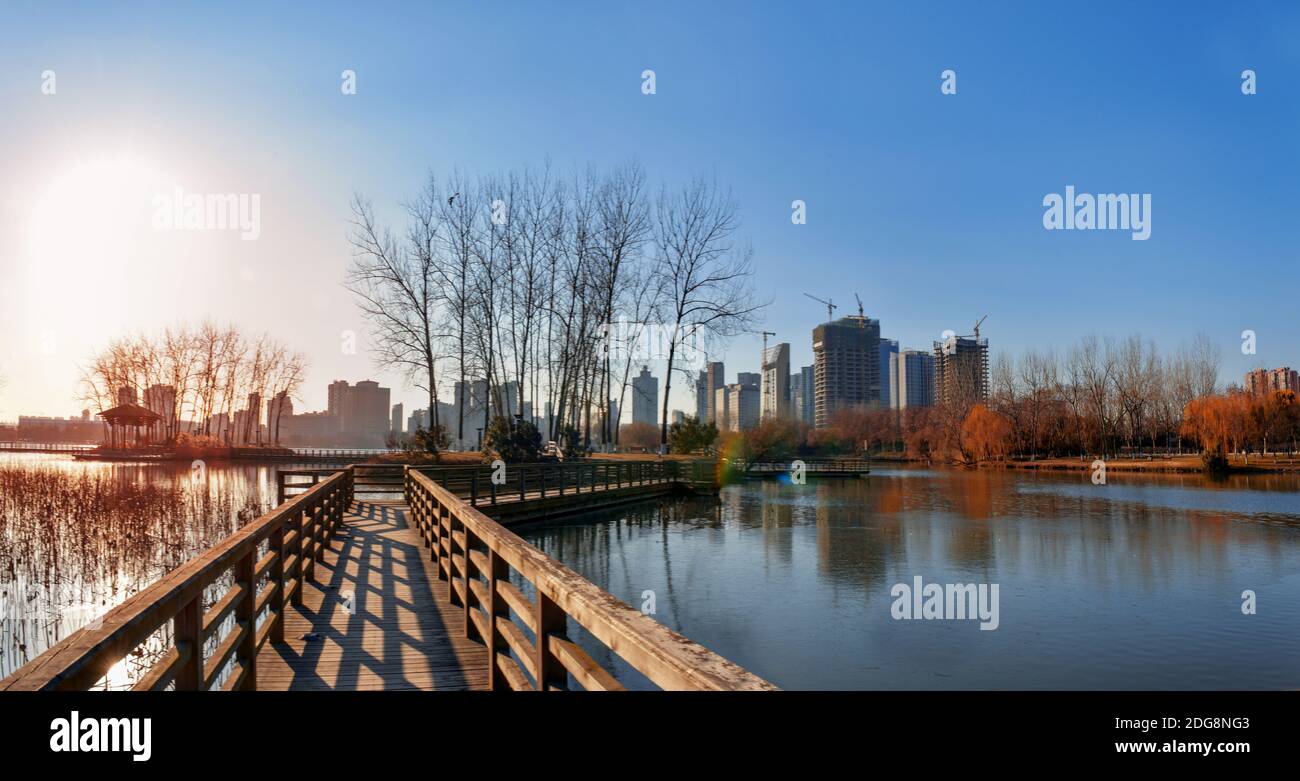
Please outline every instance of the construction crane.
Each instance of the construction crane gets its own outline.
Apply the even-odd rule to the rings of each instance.
[[[979,338],[980,329],[980,325],[986,320],[988,315],[986,314],[977,321],[974,327],[974,337],[977,342]]]
[[[776,336],[775,332],[760,331],[763,339],[763,351],[761,360],[765,362],[767,358],[767,352],[768,348],[767,343],[767,338],[770,336]]]
[[[855,291],[854,295],[858,305],[859,321],[860,328],[865,329],[866,320],[862,301],[859,295]]]
[[[836,307],[831,300],[823,300],[806,293],[802,294],[813,300],[826,305],[828,312],[828,323],[833,320],[833,311]]]

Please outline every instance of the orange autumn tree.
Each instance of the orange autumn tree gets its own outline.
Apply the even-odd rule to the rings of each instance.
[[[1271,440],[1275,446],[1279,440],[1284,440],[1293,435],[1298,412],[1296,392],[1286,389],[1252,397],[1250,412],[1254,429],[1262,441],[1262,452],[1268,455]]]
[[[1010,450],[1013,436],[1013,427],[1010,420],[982,404],[976,404],[971,410],[962,424],[961,431],[962,449],[978,462],[1006,456]]]
[[[1226,469],[1228,448],[1233,435],[1235,411],[1238,405],[1235,400],[1222,396],[1209,396],[1192,399],[1185,407],[1180,435],[1196,440],[1201,448],[1203,462],[1211,469]]]

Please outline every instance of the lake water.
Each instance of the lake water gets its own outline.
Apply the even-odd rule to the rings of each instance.
[[[0,452],[0,678],[9,673],[60,640],[203,551],[276,504],[275,465],[211,462],[196,472],[190,463],[114,463],[77,460],[68,455]],[[149,656],[132,657],[143,668]]]
[[[867,478],[790,483],[750,482],[724,488],[719,496],[620,508],[519,530],[526,538],[631,605],[642,607],[653,597],[654,618],[782,687],[793,689],[1272,689],[1300,687],[1300,478],[1292,475],[1239,476],[1218,483],[1198,476],[1132,476],[1111,472],[1106,486],[1092,485],[1089,474],[904,469],[878,469]],[[997,629],[981,631],[978,620],[910,620],[893,618],[894,587],[920,577],[925,584],[999,584]],[[642,684],[635,672],[592,642],[583,645],[635,687]],[[1242,614],[1245,590],[1256,592],[1255,615]]]
[[[1294,688],[1300,685],[1300,475],[1263,475],[1212,481],[1196,476],[1132,476],[1110,472],[1107,486],[1092,486],[1087,472],[1046,474],[987,471],[879,469],[865,479],[789,483],[753,482],[724,488],[719,496],[635,505],[517,529],[523,536],[628,603],[640,607],[653,597],[654,618],[779,685],[791,689],[1105,689]],[[9,615],[0,637],[0,675],[5,673],[275,504],[275,465],[210,463],[197,481],[188,464],[106,464],[57,455],[0,453],[0,466],[72,477],[101,477],[119,506],[60,505],[54,493],[0,495],[0,580],[12,605],[15,577],[45,588],[68,586],[41,614]],[[925,584],[998,584],[998,627],[982,632],[978,620],[899,620],[892,617],[894,587],[920,576]],[[647,683],[602,647],[587,641],[588,651],[634,689]],[[1242,614],[1242,591],[1256,593],[1256,614]],[[67,609],[86,602],[87,616]]]

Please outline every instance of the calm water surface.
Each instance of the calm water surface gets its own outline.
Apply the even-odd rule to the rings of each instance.
[[[189,463],[148,463],[79,461],[68,455],[0,452],[0,677],[8,674],[81,627],[235,531],[276,504],[276,468],[287,464],[261,465],[242,462],[209,462],[197,473]]]
[[[1198,476],[1108,476],[1108,486],[1092,486],[1088,475],[881,468],[865,479],[789,483],[753,482],[724,488],[719,498],[696,498],[587,514],[564,523],[524,527],[522,535],[631,605],[643,606],[646,591],[654,592],[656,619],[783,687],[794,689],[1123,689],[1292,688],[1300,686],[1300,478],[1291,475],[1236,477],[1217,483]],[[890,588],[917,576],[929,583],[999,583],[999,628],[986,632],[971,620],[894,620]],[[624,679],[643,686],[635,672],[590,641],[587,649]],[[1257,593],[1257,614],[1242,614],[1242,591]]]

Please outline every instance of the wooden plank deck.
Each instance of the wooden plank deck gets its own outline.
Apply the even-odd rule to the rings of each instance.
[[[422,546],[419,535],[408,523],[409,510],[402,501],[358,501],[345,516],[344,525],[316,566],[315,579],[305,584],[301,606],[285,606],[284,643],[267,643],[257,657],[257,685],[262,690],[404,689],[409,690],[486,690],[488,686],[488,656],[485,646],[466,639],[464,610],[448,603],[448,582],[438,580],[427,549]]]

